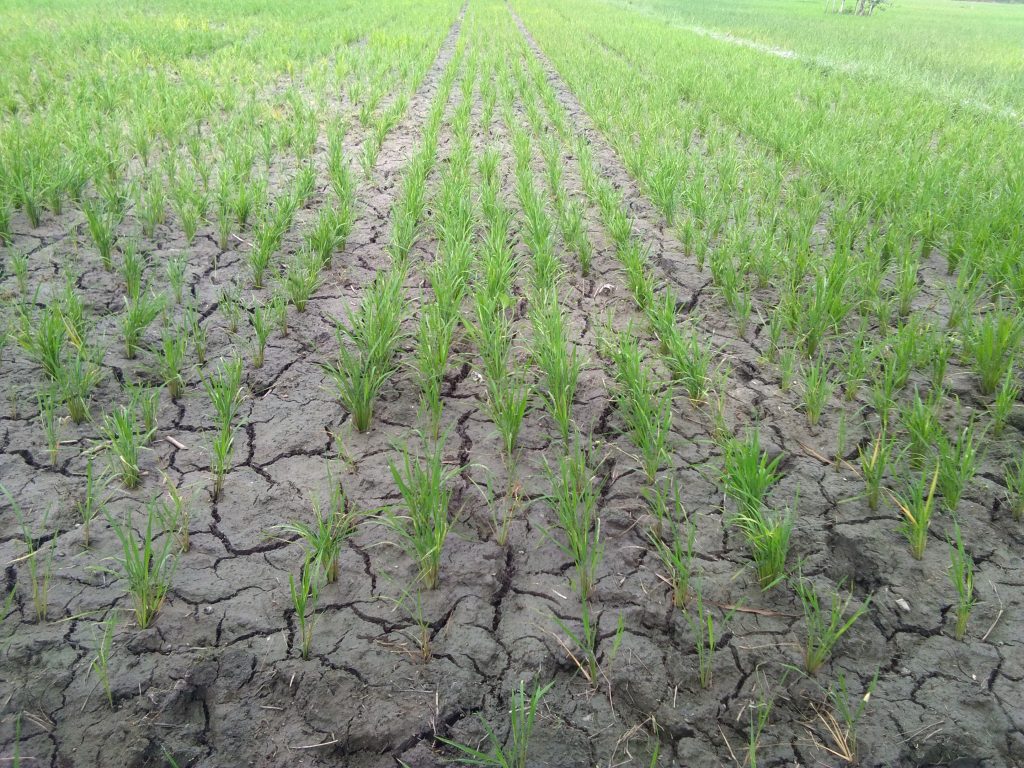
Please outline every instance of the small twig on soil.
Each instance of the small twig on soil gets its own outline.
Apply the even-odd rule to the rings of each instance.
[[[719,723],[718,726],[719,730],[730,754],[737,766],[741,765],[736,756],[727,737],[724,732],[724,731]]]
[[[798,615],[765,609],[752,608],[731,604],[719,603],[710,601],[706,601],[706,603],[725,610],[771,617],[800,618]]]
[[[985,642],[1000,620],[1005,610],[1003,603],[995,587],[993,582],[989,580],[990,585],[994,593],[999,604],[999,609],[995,618],[988,629],[981,638],[981,642]]]
[[[176,448],[182,450],[187,450],[187,446],[171,436],[168,435],[164,437],[164,440]]]
[[[310,745],[294,746],[289,745],[289,748],[295,750],[308,750],[334,745],[340,742],[338,740],[333,734],[331,740],[324,742]]]

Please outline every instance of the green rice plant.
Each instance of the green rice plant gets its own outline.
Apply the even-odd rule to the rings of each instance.
[[[47,618],[49,589],[52,573],[52,563],[57,537],[51,535],[47,543],[33,535],[18,502],[4,485],[0,483],[0,491],[7,500],[22,530],[22,535],[26,548],[26,554],[20,558],[18,562],[24,562],[28,573],[34,611],[37,622],[42,623]],[[42,546],[46,546],[45,561],[41,562],[40,551]],[[10,597],[5,603],[5,615],[9,609]],[[46,526],[47,512],[42,521],[42,528]]]
[[[670,588],[675,606],[683,609],[689,598],[696,529],[683,507],[678,482],[672,480],[669,490],[657,485],[647,491],[653,509],[663,508],[666,512],[663,521],[660,516],[658,529],[648,532],[648,538],[668,576],[662,577]]]
[[[949,359],[953,352],[953,340],[944,333],[938,332],[934,341],[931,345],[929,357],[930,363],[932,388],[937,391],[943,389]]]
[[[264,279],[266,272],[270,265],[276,248],[276,243],[263,234],[263,230],[259,230],[256,235],[252,250],[248,252],[247,259],[253,281],[253,287],[260,290],[264,285]]]
[[[966,552],[959,524],[954,522],[954,538],[949,541],[951,566],[949,576],[957,594],[955,636],[957,640],[962,640],[965,634],[970,615],[977,602],[974,586],[975,563],[971,555]]]
[[[214,480],[211,494],[214,501],[218,500],[223,489],[224,479],[226,475],[231,469],[234,451],[234,442],[237,432],[237,427],[233,425],[222,426],[216,430],[211,445],[211,470]]]
[[[185,386],[186,360],[188,341],[188,334],[185,328],[168,326],[164,328],[160,346],[157,351],[157,375],[167,389],[172,401],[176,401],[181,395]]]
[[[15,276],[18,293],[22,298],[28,297],[28,255],[21,251],[17,250],[12,250],[9,256],[8,262],[11,273]]]
[[[862,385],[867,380],[871,357],[866,341],[866,333],[860,332],[854,339],[846,351],[842,371],[843,394],[846,401],[851,402],[855,399]]]
[[[190,546],[191,498],[186,498],[182,491],[171,480],[166,473],[161,473],[165,492],[166,500],[159,497],[150,502],[156,513],[166,534],[173,537],[177,542],[181,552],[189,552]]]
[[[881,494],[883,480],[888,470],[894,448],[894,444],[891,438],[887,436],[883,427],[875,436],[870,445],[870,450],[865,450],[864,446],[858,446],[859,463],[862,477],[865,483],[868,506],[872,510],[877,510]]]
[[[101,429],[101,433],[112,456],[112,469],[119,475],[124,486],[129,489],[137,488],[140,480],[139,455],[142,447],[148,442],[151,435],[138,429],[136,412],[132,406],[120,406],[111,413],[106,415]]]
[[[336,386],[342,404],[350,413],[357,431],[363,432],[368,429],[373,412],[374,403],[380,390],[396,371],[395,354],[401,337],[401,321],[405,314],[404,299],[401,292],[405,272],[399,270],[378,276],[371,286],[358,309],[348,313],[348,325],[339,323],[336,330],[339,346],[338,364],[325,363],[321,366]],[[346,342],[351,342],[355,349],[351,350]]]
[[[122,217],[115,212],[109,210],[99,201],[85,200],[81,206],[86,219],[88,231],[99,254],[104,270],[113,271],[112,251],[116,238],[116,232]]]
[[[557,298],[554,294],[549,294],[535,303],[529,317],[533,327],[531,355],[544,376],[542,394],[548,410],[555,422],[564,441],[568,441],[572,419],[572,408],[578,381],[583,365],[576,345],[568,341],[565,317],[558,305]]]
[[[160,398],[162,387],[143,384],[126,384],[126,388],[129,393],[131,406],[141,417],[144,433],[151,436],[155,433],[158,427],[158,415]]]
[[[58,381],[63,364],[63,351],[68,335],[67,325],[56,303],[51,303],[38,316],[33,318],[26,312],[22,311],[20,315],[20,328],[17,333],[18,341],[28,354],[30,358],[40,365],[51,380]]]
[[[525,683],[520,681],[519,689],[513,692],[509,703],[507,736],[504,741],[499,738],[495,730],[483,717],[478,715],[485,732],[489,748],[486,753],[480,749],[439,736],[438,740],[456,750],[460,756],[455,760],[463,765],[488,766],[495,768],[527,768],[529,743],[533,732],[539,707],[544,697],[554,684],[553,681],[544,686],[535,685],[529,697],[525,691]]]
[[[915,255],[908,254],[904,259],[897,273],[895,283],[895,291],[898,299],[897,310],[900,317],[905,318],[910,315],[913,300],[919,292],[918,275],[919,262]]]
[[[202,190],[189,183],[177,187],[172,194],[172,206],[178,216],[187,245],[191,246],[194,242],[198,227],[205,215],[210,200]]]
[[[338,577],[338,562],[343,545],[355,532],[360,519],[366,514],[355,510],[348,500],[340,483],[333,478],[329,469],[328,476],[330,487],[329,499],[326,508],[317,497],[312,500],[314,519],[312,524],[296,521],[274,526],[283,533],[296,536],[305,544],[307,551],[307,562],[315,563],[322,573],[327,583],[335,583]]]
[[[841,585],[830,593],[828,611],[823,608],[818,593],[811,582],[799,573],[793,582],[793,588],[801,602],[806,625],[805,658],[805,669],[808,674],[814,675],[831,655],[839,641],[863,615],[867,613],[871,600],[870,595],[847,616],[848,610],[853,598],[851,594],[844,597],[840,593]]]
[[[782,454],[770,460],[767,453],[761,451],[759,429],[749,429],[744,441],[732,437],[727,440],[724,447],[724,460],[722,472],[722,481],[726,493],[734,499],[741,508],[752,511],[763,509],[766,492],[782,477],[776,471],[782,459]]]
[[[1021,389],[1014,372],[1014,367],[1012,363],[1008,366],[995,395],[990,410],[992,419],[990,427],[993,435],[997,436],[1001,434],[1012,412],[1020,397]]]
[[[1014,461],[1009,462],[1005,468],[1004,481],[1007,488],[1008,500],[1014,522],[1020,522],[1024,517],[1024,456]]]
[[[593,616],[590,601],[584,598],[581,602],[581,615],[580,628],[578,632],[571,630],[565,622],[555,616],[554,620],[568,640],[556,639],[588,683],[596,689],[599,685],[601,672],[598,650],[600,639],[600,630],[598,617]],[[605,659],[609,664],[613,660],[621,643],[624,630],[624,623],[620,615],[616,632],[610,649]]]
[[[187,335],[188,341],[191,345],[196,355],[196,360],[199,365],[204,365],[206,361],[207,339],[207,331],[202,322],[202,318],[195,306],[187,306],[184,313],[183,324],[183,330]]]
[[[72,351],[70,356],[57,371],[56,387],[68,409],[72,423],[79,424],[85,422],[90,417],[89,399],[94,389],[103,378],[104,372],[101,366],[102,350],[91,350],[84,347],[77,347]]]
[[[939,462],[937,462],[929,485],[927,472],[923,473],[918,479],[907,483],[905,491],[901,494],[893,494],[893,498],[902,515],[901,530],[910,545],[912,556],[918,560],[922,559],[927,542],[927,535],[934,509],[934,497],[940,472]]]
[[[95,654],[90,663],[90,670],[96,677],[103,689],[109,705],[112,709],[114,704],[109,675],[109,662],[113,647],[113,637],[117,621],[117,611],[113,608],[105,620],[98,624],[99,628],[98,634],[95,624],[93,629],[95,650]]]
[[[218,311],[223,315],[227,324],[227,329],[230,334],[237,333],[241,317],[244,311],[238,286],[234,284],[229,284],[221,290],[217,306]]]
[[[514,370],[501,379],[487,378],[489,414],[501,439],[506,458],[511,466],[514,462],[516,445],[523,420],[528,410],[533,389],[526,372]]]
[[[699,683],[704,690],[710,688],[712,682],[714,663],[714,654],[718,638],[712,613],[710,609],[705,606],[702,590],[698,588],[695,592],[696,599],[694,603],[695,617],[685,616],[694,634],[694,645],[698,662],[697,666]]]
[[[272,307],[256,303],[250,310],[250,320],[255,336],[255,349],[253,363],[254,368],[260,368],[264,365],[266,344],[271,331],[272,313]]]
[[[821,357],[819,359],[803,367],[804,391],[804,407],[810,427],[816,426],[825,407],[831,399],[835,386],[828,377],[828,364]]]
[[[976,473],[980,457],[979,440],[984,438],[984,433],[976,434],[972,419],[952,442],[941,432],[938,441],[938,488],[943,497],[946,508],[951,512],[955,512],[964,491]]]
[[[576,575],[574,586],[582,602],[586,603],[596,579],[596,572],[603,557],[604,545],[601,536],[601,521],[597,514],[599,488],[594,471],[590,465],[590,459],[581,439],[577,437],[554,466],[544,465],[552,489],[544,499],[553,509],[564,540],[545,529],[545,534],[573,563]]]
[[[759,582],[763,590],[768,590],[780,583],[785,578],[786,572],[785,567],[788,555],[793,522],[792,514],[789,510],[779,511],[771,511],[763,507],[749,507],[742,505],[729,519],[729,523],[737,528],[743,533],[755,565]]]
[[[270,299],[266,306],[268,315],[283,337],[287,337],[289,332],[288,315],[288,303],[284,296],[279,293],[275,293]]]
[[[654,303],[654,282],[649,272],[649,254],[647,248],[632,239],[618,248],[618,257],[625,269],[627,286],[639,310],[645,311]]]
[[[612,394],[619,412],[626,423],[632,441],[639,452],[639,460],[649,482],[652,482],[669,457],[668,438],[671,431],[672,413],[672,393],[668,390],[658,393],[650,371],[643,365],[641,348],[634,334],[629,330],[616,335],[608,346],[608,353],[612,360],[615,385]]]
[[[451,528],[449,505],[452,493],[450,482],[461,470],[445,469],[443,460],[444,438],[428,447],[424,440],[424,456],[414,455],[407,444],[401,447],[402,461],[401,466],[389,461],[390,472],[401,495],[406,514],[403,518],[392,514],[388,519],[388,524],[398,535],[402,546],[416,562],[419,569],[419,579],[425,588],[434,589],[438,586],[440,564],[444,543]]]
[[[993,394],[1009,368],[1024,336],[1024,317],[1002,308],[998,308],[985,313],[981,318],[974,321],[964,339],[966,353],[970,357],[972,366],[980,378],[980,390],[982,394],[989,395]]]
[[[120,272],[125,284],[125,295],[131,299],[136,299],[142,291],[144,274],[147,265],[144,254],[139,253],[137,242],[132,239],[124,240],[121,249],[122,258]]]
[[[166,267],[166,271],[170,288],[175,304],[179,304],[182,302],[184,289],[184,282],[188,266],[188,260],[186,252],[179,252],[167,260]]]
[[[942,436],[942,429],[938,419],[938,397],[930,398],[926,401],[922,400],[919,392],[915,391],[914,397],[910,404],[901,411],[901,420],[909,438],[907,449],[911,465],[914,469],[920,469],[924,464],[926,458]]]
[[[178,564],[177,555],[173,551],[173,538],[165,535],[161,544],[156,541],[158,519],[155,511],[151,506],[147,513],[145,532],[141,536],[137,534],[128,519],[120,521],[107,514],[108,522],[121,544],[121,557],[114,557],[120,566],[133,602],[136,622],[140,629],[145,629],[151,625],[163,604],[171,585],[171,580]]]
[[[311,251],[317,255],[322,268],[327,268],[331,265],[334,253],[344,249],[349,234],[353,225],[353,215],[350,208],[343,206],[337,208],[321,208],[313,227],[307,238],[307,244]]]
[[[0,246],[9,246],[13,241],[11,226],[11,205],[9,200],[5,197],[0,197]]]
[[[300,250],[289,263],[285,271],[283,282],[285,291],[298,312],[304,312],[309,300],[322,283],[320,258],[312,251]]]
[[[856,705],[850,694],[844,672],[837,673],[837,683],[829,687],[826,693],[830,711],[815,707],[815,712],[825,728],[832,745],[824,748],[847,764],[858,764],[857,727],[874,692],[878,679],[877,670],[861,696],[856,697]]]
[[[47,451],[51,466],[56,466],[59,452],[62,421],[57,412],[58,399],[52,390],[48,389],[36,394],[40,420],[46,441]]]
[[[230,360],[221,360],[218,370],[203,381],[215,413],[216,431],[212,444],[212,456],[211,469],[214,475],[213,499],[218,499],[223,486],[223,479],[231,467],[235,435],[237,430],[236,419],[245,395],[242,383],[242,360],[236,357]]]
[[[107,481],[105,477],[95,471],[93,456],[90,453],[87,457],[85,476],[85,487],[81,498],[75,505],[82,522],[83,542],[87,549],[90,545],[90,530],[92,521],[98,516],[100,512],[106,513],[106,498],[101,497],[101,493],[106,491]]]
[[[420,388],[422,409],[427,415],[430,433],[435,439],[439,433],[442,406],[441,389],[455,328],[455,317],[446,313],[439,303],[434,302],[423,306],[420,319],[415,365]]]
[[[125,346],[125,355],[129,360],[135,359],[143,333],[162,311],[164,307],[164,300],[163,295],[142,292],[134,298],[125,297],[125,311],[121,314],[119,322]]]
[[[584,205],[579,201],[573,200],[560,209],[560,226],[566,243],[579,259],[581,276],[585,278],[590,276],[591,271],[593,254],[593,249],[586,232],[584,217]]]
[[[165,223],[166,216],[167,195],[163,180],[152,174],[147,178],[145,183],[140,186],[136,209],[137,214],[142,222],[142,231],[144,236],[148,238],[154,238],[156,227]]]

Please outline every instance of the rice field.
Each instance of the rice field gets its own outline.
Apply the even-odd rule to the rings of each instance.
[[[822,3],[769,0],[474,0],[125,2],[2,0],[0,10],[0,689],[0,762],[18,766],[738,766],[1024,766],[1024,562],[1024,423],[1021,364],[1024,329],[1024,5],[947,0],[896,0],[867,17],[826,13]]]

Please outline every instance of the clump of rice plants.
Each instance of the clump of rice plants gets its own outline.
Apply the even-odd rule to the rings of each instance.
[[[135,359],[144,332],[163,310],[164,302],[162,295],[140,292],[135,298],[125,297],[125,309],[120,318],[120,322],[125,348],[125,356],[130,360]]]
[[[899,494],[893,494],[893,498],[902,515],[900,530],[908,540],[913,558],[922,560],[927,542],[928,531],[934,511],[935,500],[934,498],[940,472],[939,462],[937,462],[929,484],[927,472],[908,482],[904,491]]]
[[[838,642],[869,609],[871,597],[867,598],[848,615],[848,609],[853,599],[852,595],[841,596],[839,589],[832,591],[829,597],[829,608],[825,610],[818,593],[811,582],[799,574],[793,583],[793,587],[802,605],[805,621],[806,640],[805,645],[805,669],[808,674],[815,674],[830,656]]]
[[[443,459],[444,439],[425,445],[423,455],[416,455],[407,444],[401,447],[402,464],[389,463],[390,472],[401,496],[406,515],[389,517],[389,525],[399,536],[401,544],[414,559],[419,569],[419,579],[426,589],[435,589],[439,583],[440,565],[444,543],[451,528],[449,505],[452,492],[450,482],[460,470],[445,468]]]
[[[658,528],[648,533],[648,539],[666,572],[664,580],[670,588],[674,605],[682,609],[689,600],[696,529],[683,506],[678,481],[672,479],[667,488],[658,483],[647,492],[653,510],[663,510],[657,514]]]
[[[951,566],[950,564],[949,577],[955,589],[957,598],[956,609],[955,637],[959,640],[963,640],[971,613],[977,602],[974,585],[975,564],[973,559],[965,549],[959,524],[954,523],[954,536],[949,543]]]
[[[173,538],[165,535],[161,544],[157,539],[158,514],[151,505],[147,514],[145,531],[142,535],[136,534],[130,520],[117,520],[108,514],[108,522],[121,544],[122,552],[120,557],[115,558],[121,567],[122,573],[127,582],[127,588],[133,602],[136,622],[140,630],[150,626],[164,603],[178,562],[173,546]]]
[[[318,564],[308,552],[304,559],[298,583],[293,574],[289,574],[289,592],[295,612],[296,629],[300,654],[303,659],[308,659],[310,654],[314,629],[318,619],[316,609],[320,594],[322,575]]]
[[[119,475],[125,488],[132,489],[137,487],[141,478],[139,460],[142,447],[148,443],[151,434],[140,428],[135,408],[131,406],[121,406],[105,416],[101,431],[112,457],[112,468],[115,474]]]
[[[572,409],[579,377],[584,366],[576,345],[568,341],[566,320],[558,304],[557,295],[553,292],[545,292],[534,300],[530,315],[533,331],[531,351],[534,361],[543,374],[542,394],[548,410],[556,425],[563,440],[568,441],[572,419]]]
[[[776,471],[781,459],[781,455],[769,461],[767,454],[761,451],[758,430],[749,430],[746,440],[731,439],[726,442],[722,478],[726,493],[737,502],[737,509],[728,521],[743,533],[753,558],[762,589],[767,590],[779,583],[785,576],[785,565],[788,555],[793,516],[789,510],[780,512],[769,510],[765,504],[766,493],[781,477]]]
[[[377,394],[397,369],[395,357],[401,334],[401,322],[405,313],[404,297],[401,292],[404,273],[401,269],[377,276],[357,310],[349,312],[347,325],[339,324],[337,331],[339,346],[338,362],[334,364],[326,363],[321,366],[336,386],[341,403],[350,413],[356,430],[362,432],[368,430]]]
[[[986,313],[971,325],[965,337],[965,348],[972,365],[980,380],[980,391],[987,396],[994,393],[1009,367],[1024,335],[1024,317],[1010,310],[998,308]]]
[[[977,442],[985,436],[976,434],[972,421],[952,441],[943,434],[939,438],[938,475],[938,488],[943,497],[944,504],[949,511],[955,512],[964,491],[976,473],[980,457],[980,447]]]
[[[562,537],[556,537],[550,530],[546,534],[572,562],[575,569],[575,587],[582,602],[586,603],[596,578],[596,572],[603,556],[604,546],[601,536],[601,524],[597,512],[599,489],[594,472],[590,465],[590,456],[578,436],[559,458],[556,465],[546,467],[552,491],[545,499],[554,510]]]
[[[492,726],[480,716],[480,721],[484,729],[488,745],[488,751],[438,736],[441,742],[455,749],[460,756],[457,761],[464,764],[478,766],[490,766],[494,768],[527,768],[529,744],[541,702],[554,683],[549,683],[544,686],[535,685],[531,693],[527,695],[524,681],[520,681],[519,689],[513,691],[508,710],[508,735],[503,743]]]
[[[227,361],[222,360],[217,371],[203,381],[215,413],[215,433],[212,444],[212,456],[211,467],[214,477],[212,493],[214,500],[218,499],[223,488],[224,477],[231,468],[235,436],[238,429],[236,418],[244,397],[244,390],[242,384],[242,361],[237,357]]]

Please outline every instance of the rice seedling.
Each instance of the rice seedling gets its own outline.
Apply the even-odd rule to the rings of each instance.
[[[546,471],[552,490],[544,499],[553,509],[564,540],[545,529],[545,534],[573,563],[576,575],[574,586],[585,605],[595,580],[597,569],[603,557],[604,545],[601,536],[601,521],[597,514],[599,490],[594,471],[590,465],[590,456],[578,436],[567,448],[554,467],[546,464]]]
[[[795,379],[797,367],[797,352],[794,348],[788,347],[781,351],[779,358],[780,384],[781,390],[785,392],[789,391]]]
[[[17,501],[4,485],[0,483],[0,491],[7,500],[22,530],[22,536],[26,549],[26,554],[19,559],[27,568],[35,619],[40,623],[46,621],[49,604],[49,590],[52,573],[52,566],[57,537],[52,535],[47,538],[33,536],[22,510]],[[41,525],[45,529],[48,513],[43,516]],[[45,546],[45,559],[39,555]],[[9,605],[6,605],[5,612],[9,610]],[[11,602],[9,597],[7,603]]]
[[[828,365],[824,360],[820,359],[803,367],[804,389],[804,407],[810,427],[816,426],[820,419],[821,415],[832,396],[835,386],[828,376]]]
[[[858,760],[857,737],[857,728],[877,685],[878,670],[866,687],[863,694],[855,698],[851,697],[845,673],[838,673],[836,684],[829,687],[826,692],[828,709],[813,707],[828,736],[830,745],[818,745],[834,756],[849,764],[856,764]]]
[[[135,531],[129,519],[119,520],[108,514],[107,519],[121,545],[121,556],[114,558],[120,567],[133,603],[136,623],[140,629],[145,629],[152,624],[165,600],[178,562],[177,555],[173,551],[173,537],[164,536],[162,543],[157,543],[157,514],[151,505],[147,512],[145,532],[139,536]]]
[[[1024,517],[1024,455],[1015,461],[1009,462],[1005,469],[1004,480],[1007,490],[1008,501],[1014,521],[1019,523]]]
[[[255,348],[253,362],[254,368],[260,368],[264,365],[266,344],[271,331],[271,314],[273,309],[269,306],[256,303],[252,306],[249,314],[251,323],[255,336]]]
[[[112,456],[112,470],[119,475],[124,486],[130,490],[137,487],[141,476],[139,462],[141,448],[148,442],[151,435],[138,429],[137,414],[132,406],[120,406],[104,417],[104,421],[100,431]]]
[[[256,235],[254,244],[247,257],[252,277],[254,289],[261,289],[264,285],[264,277],[270,265],[277,245],[260,230]]]
[[[1005,375],[1024,336],[1024,317],[1005,309],[1000,308],[989,311],[971,325],[964,339],[965,350],[975,371],[980,379],[980,390],[982,394],[989,395],[993,394]]]
[[[320,258],[313,251],[302,250],[295,255],[286,268],[283,281],[284,288],[293,304],[298,312],[304,312],[309,300],[322,283]]]
[[[499,738],[495,730],[482,716],[478,716],[485,732],[489,749],[486,753],[480,749],[439,736],[437,740],[455,749],[460,756],[455,760],[463,765],[488,766],[495,768],[527,768],[529,745],[540,705],[544,697],[555,683],[549,683],[544,686],[535,685],[531,693],[527,695],[524,681],[520,681],[519,689],[513,691],[509,702],[507,735],[504,741]]]
[[[1017,381],[1012,362],[1008,367],[995,394],[990,410],[991,420],[990,428],[994,436],[1000,436],[1015,406],[1019,400],[1021,392],[1021,388]]]
[[[105,477],[97,473],[94,466],[93,457],[90,453],[87,457],[85,476],[85,487],[81,499],[76,503],[77,512],[82,521],[83,543],[87,549],[90,545],[90,530],[92,521],[102,512],[105,514],[107,498],[101,498],[101,493],[107,490],[107,481]]]
[[[667,336],[659,336],[665,347],[665,359],[675,381],[680,382],[692,403],[701,403],[706,401],[710,391],[712,378],[712,349],[699,338],[696,328],[698,321],[689,321],[686,330],[676,329]]]
[[[90,663],[90,671],[96,676],[97,680],[103,689],[109,705],[113,709],[114,702],[109,675],[109,662],[113,647],[113,637],[117,621],[117,611],[113,608],[105,620],[98,624],[99,631],[95,624],[93,629],[95,653]]]
[[[76,347],[70,356],[57,371],[56,387],[68,410],[72,423],[79,424],[88,420],[90,416],[89,400],[94,389],[104,377],[104,372],[101,366],[102,350],[91,350],[84,347]]]
[[[758,754],[761,738],[770,720],[771,714],[774,708],[775,698],[768,684],[767,678],[763,671],[758,678],[758,671],[755,669],[755,681],[758,690],[756,698],[746,704],[748,712],[748,730],[746,764],[752,768],[757,768],[758,762]]]
[[[460,470],[445,469],[443,460],[444,438],[427,445],[423,440],[423,457],[414,454],[407,443],[400,448],[402,459],[401,466],[389,461],[390,472],[402,498],[402,504],[407,514],[404,518],[393,514],[386,521],[398,535],[402,546],[415,561],[419,569],[418,578],[427,589],[435,589],[439,582],[440,564],[444,543],[451,528],[449,505],[452,493],[450,482]]]
[[[20,328],[17,334],[18,342],[28,354],[30,358],[41,366],[48,377],[53,381],[58,381],[63,364],[63,351],[68,335],[68,329],[63,316],[56,304],[52,303],[43,310],[41,314],[33,318],[23,310],[20,315]]]
[[[324,575],[326,583],[337,582],[339,557],[344,543],[353,535],[360,520],[365,514],[353,508],[348,500],[340,483],[333,478],[328,470],[330,493],[326,508],[317,497],[312,500],[314,520],[312,524],[296,521],[274,526],[283,533],[296,536],[305,544],[307,551],[307,562],[314,563]]]
[[[51,466],[56,466],[60,445],[62,421],[57,412],[58,400],[52,389],[37,393],[36,397],[39,410],[39,416],[46,441],[47,452]]]
[[[107,209],[101,202],[88,200],[83,202],[82,209],[86,219],[88,231],[99,254],[104,270],[113,271],[112,249],[116,240],[116,231],[122,217],[117,213]]]
[[[542,394],[549,412],[556,424],[563,441],[568,441],[572,419],[572,408],[578,381],[583,365],[576,346],[568,341],[564,317],[553,294],[549,294],[542,298],[538,297],[530,316],[533,329],[533,342],[531,346],[531,354],[535,363],[544,375]]]
[[[956,640],[962,640],[965,635],[968,622],[972,611],[977,602],[974,586],[975,563],[971,555],[966,552],[959,524],[954,522],[954,537],[949,541],[950,555],[951,562],[949,576],[957,595],[955,634]]]
[[[883,428],[875,436],[870,444],[870,450],[865,450],[864,446],[858,446],[859,463],[862,477],[866,487],[866,496],[869,508],[874,511],[878,508],[882,487],[882,483],[887,472],[894,447],[892,439],[887,436]]]
[[[683,609],[689,598],[696,529],[683,506],[678,482],[672,480],[667,490],[658,484],[647,492],[653,509],[664,509],[664,516],[658,516],[658,529],[648,532],[648,538],[667,574],[663,579],[670,588],[675,606]]]
[[[220,294],[217,308],[226,321],[228,333],[233,334],[237,333],[239,325],[244,309],[241,301],[239,287],[231,283],[223,289]]]
[[[934,497],[940,473],[939,463],[937,462],[929,484],[927,471],[917,479],[907,482],[902,494],[893,494],[893,498],[902,515],[900,530],[909,542],[912,556],[918,560],[922,559],[927,542],[927,535],[934,509]]]
[[[930,398],[926,401],[922,400],[919,392],[915,391],[915,395],[909,406],[901,411],[901,420],[908,434],[909,440],[907,450],[912,468],[918,469],[922,467],[927,457],[942,436],[942,430],[938,418],[938,397]]]
[[[151,506],[155,508],[156,513],[166,534],[173,537],[177,542],[181,552],[189,552],[190,546],[191,497],[186,498],[178,486],[174,484],[166,473],[161,474],[167,500],[158,498],[150,502]]]
[[[188,261],[187,254],[183,252],[179,252],[167,260],[166,265],[166,270],[171,293],[175,304],[181,304],[183,297],[185,276],[188,268]]]
[[[339,346],[339,355],[337,364],[323,363],[322,368],[335,385],[342,404],[352,417],[354,427],[360,432],[366,431],[369,427],[377,394],[397,370],[395,355],[401,336],[401,321],[405,312],[401,288],[403,273],[399,271],[377,277],[359,308],[349,312],[347,325],[339,323],[336,330]],[[349,349],[348,340],[356,349]]]
[[[439,303],[429,303],[422,308],[420,319],[415,365],[421,393],[421,407],[426,414],[431,436],[436,439],[439,432],[442,406],[441,389],[455,327],[455,317],[446,313]]]
[[[212,493],[213,499],[217,500],[223,488],[223,481],[226,474],[231,469],[235,437],[238,427],[235,421],[244,398],[244,390],[242,384],[242,360],[236,357],[229,361],[222,360],[216,373],[205,379],[203,383],[215,412],[215,432],[211,447],[211,468],[214,478]]]
[[[827,612],[823,607],[817,591],[810,581],[798,573],[793,582],[793,588],[802,605],[805,622],[806,639],[805,644],[805,669],[808,674],[814,675],[831,655],[838,642],[869,609],[872,596],[869,596],[847,616],[853,598],[852,594],[844,596],[840,594],[842,584],[829,594],[829,607]]]
[[[749,429],[744,440],[732,437],[727,440],[724,447],[724,460],[722,472],[722,481],[726,493],[734,499],[740,507],[753,511],[763,508],[766,493],[781,477],[777,470],[782,458],[781,454],[772,459],[768,459],[768,453],[761,450],[759,429]]]
[[[143,384],[127,384],[126,388],[130,396],[131,408],[141,416],[143,431],[146,435],[152,436],[158,428],[158,417],[160,397],[162,390],[160,386],[150,386]]]
[[[27,298],[28,294],[28,255],[18,250],[12,250],[9,256],[8,262],[10,271],[15,277],[18,294],[23,298]]]
[[[608,353],[614,367],[613,374],[615,382],[612,394],[619,412],[626,423],[632,441],[639,452],[639,461],[650,483],[659,471],[669,457],[668,442],[672,419],[672,391],[658,392],[650,372],[643,364],[641,349],[634,334],[628,330],[615,336],[608,345]]]
[[[938,488],[943,497],[944,504],[950,512],[955,512],[965,489],[974,477],[980,458],[980,448],[977,441],[984,438],[984,433],[976,435],[972,420],[959,434],[953,442],[942,433],[938,440]]]
[[[714,654],[718,637],[712,612],[705,606],[702,590],[698,588],[695,592],[695,598],[694,605],[695,617],[685,616],[694,634],[694,645],[697,656],[697,667],[699,683],[704,690],[710,688],[712,682],[714,665]]]
[[[185,308],[183,323],[183,329],[194,351],[198,365],[204,365],[206,361],[207,339],[207,332],[197,309],[192,305]]]
[[[188,336],[184,328],[168,326],[164,328],[160,346],[157,351],[157,376],[163,383],[172,401],[176,401],[181,395],[185,386],[185,375],[187,371],[185,360],[187,354]]]
[[[144,332],[162,311],[164,307],[164,299],[162,294],[156,294],[141,292],[136,298],[125,297],[125,309],[120,318],[120,325],[125,346],[125,355],[130,360],[135,359]]]
[[[137,202],[136,211],[142,223],[142,231],[144,236],[148,238],[154,237],[157,226],[164,224],[166,219],[167,194],[163,181],[154,175],[148,177],[145,183],[139,187],[139,193]]]
[[[129,239],[122,242],[120,273],[125,285],[125,295],[130,299],[136,299],[142,291],[144,274],[147,266],[145,256],[138,251],[137,241]]]

